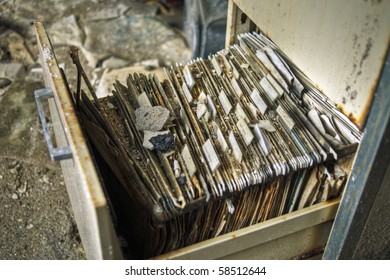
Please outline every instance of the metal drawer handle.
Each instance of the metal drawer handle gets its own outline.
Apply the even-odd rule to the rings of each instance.
[[[46,139],[50,155],[52,161],[68,159],[72,158],[72,153],[70,147],[60,147],[54,148],[53,143],[48,130],[47,124],[44,113],[42,104],[42,100],[46,100],[54,97],[52,90],[49,88],[43,88],[34,91],[35,100],[36,102],[39,115],[43,130],[45,138]]]

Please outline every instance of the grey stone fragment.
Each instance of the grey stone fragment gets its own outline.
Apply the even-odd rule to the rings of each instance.
[[[13,30],[8,30],[0,39],[0,45],[2,45],[6,44],[9,52],[10,57],[11,57],[13,62],[16,62],[21,63],[26,66],[27,66],[34,63],[34,61],[30,51],[26,45],[25,42],[25,38],[16,32],[12,31]]]
[[[181,186],[186,184],[186,178],[184,174],[180,174],[182,175],[177,179],[179,185],[181,185]]]
[[[61,18],[56,21],[49,29],[48,27],[48,32],[50,35],[51,41],[58,45],[62,44],[67,45],[75,45],[79,47],[83,45],[85,38],[85,34],[79,26],[77,21],[75,15],[69,15],[71,16]]]
[[[157,131],[161,130],[169,118],[169,110],[161,106],[157,106],[151,107],[147,106],[143,106],[135,110],[136,120],[136,126],[137,130],[146,131],[144,130],[153,131]]]
[[[125,11],[125,16],[130,17],[138,17],[136,16],[143,17],[151,17],[156,15],[158,10],[157,6],[155,5],[145,5],[144,3],[140,2],[133,1],[129,3],[129,6],[127,11]]]
[[[191,53],[184,41],[180,36],[157,19],[152,17],[137,17],[124,16],[107,21],[90,21],[85,23],[84,27],[86,38],[84,46],[86,50],[94,54],[100,60],[106,57],[113,56],[120,56],[120,58],[133,63],[149,59],[157,59],[167,65],[172,64],[176,62],[185,63],[190,59]]]
[[[155,150],[162,152],[166,152],[174,148],[175,146],[175,140],[173,134],[170,132],[167,133],[153,137],[149,140],[153,145]]]
[[[109,7],[104,9],[98,10],[92,10],[87,13],[87,18],[89,21],[93,21],[108,20],[118,18],[120,15],[120,11],[115,7]]]
[[[117,68],[121,68],[128,65],[129,63],[129,61],[125,60],[112,56],[107,59],[103,61],[102,66],[104,68],[109,68],[113,69]]]
[[[167,129],[166,131],[157,131],[159,132],[153,131],[144,131],[143,147],[148,148],[146,149],[152,150],[154,149],[154,145],[150,142],[151,139],[157,136],[161,136],[166,135],[170,133]]]
[[[0,77],[0,89],[5,87],[9,86],[12,82],[10,79],[6,78]]]
[[[25,76],[25,71],[23,65],[19,63],[0,63],[0,77],[7,78],[13,81],[18,78],[22,78],[21,79]]]

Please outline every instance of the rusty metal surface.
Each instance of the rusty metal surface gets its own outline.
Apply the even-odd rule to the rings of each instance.
[[[357,1],[353,0],[341,1],[312,1],[308,0],[278,1],[261,0],[257,1],[239,0],[230,0],[229,6],[228,19],[227,43],[231,42],[231,37],[235,30],[233,17],[237,15],[237,6],[290,57],[313,82],[332,100],[339,105],[340,109],[362,129],[369,111],[389,44],[390,34],[390,1]]]
[[[72,152],[73,159],[60,161],[67,189],[71,202],[80,234],[86,254],[89,259],[101,259],[120,258],[121,255],[117,241],[104,194],[94,166],[92,158],[71,101],[70,96],[57,63],[53,49],[42,22],[35,22],[35,28],[45,81],[46,87],[50,87],[54,94],[54,99],[50,99],[49,103],[57,145],[61,147],[69,146]]]
[[[346,187],[328,244],[325,250],[323,259],[338,259],[365,258],[381,258],[387,254],[389,246],[387,238],[388,232],[388,198],[382,200],[379,196],[387,193],[383,190],[389,187],[388,177],[390,156],[389,150],[390,138],[390,84],[389,80],[390,74],[390,52],[388,52],[385,67],[380,79],[377,91],[370,114],[367,121],[366,132],[360,145],[352,171],[351,175]],[[383,253],[379,252],[373,253],[372,248],[375,247],[369,244],[374,240],[377,241],[375,248],[382,250],[384,249]],[[367,227],[371,228],[366,230],[371,233],[370,242],[364,239],[364,232]],[[357,249],[360,241],[365,245],[360,244],[359,252]]]
[[[285,259],[292,258],[305,252],[316,249],[324,245],[331,228],[331,224],[336,214],[339,203],[339,198],[331,201],[319,204],[300,210],[233,232],[202,242],[156,257],[156,259],[265,259]]]

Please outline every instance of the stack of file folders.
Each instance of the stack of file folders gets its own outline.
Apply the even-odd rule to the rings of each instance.
[[[121,184],[107,186],[107,193],[123,194],[120,207],[116,206],[118,219],[125,219],[127,223],[122,229],[126,237],[129,257],[148,258],[276,217],[338,196],[349,173],[343,166],[343,158],[351,157],[362,137],[362,133],[337,107],[334,103],[314,87],[308,78],[263,34],[248,33],[237,36],[237,43],[205,59],[195,59],[184,65],[177,65],[165,70],[165,79],[159,80],[156,75],[129,74],[126,84],[115,82],[111,96],[98,99],[90,85],[85,92],[79,84],[73,97],[81,122],[91,144]]]

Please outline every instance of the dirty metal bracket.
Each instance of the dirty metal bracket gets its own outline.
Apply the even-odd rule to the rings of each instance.
[[[35,100],[36,102],[40,120],[42,125],[43,131],[48,147],[50,155],[51,160],[54,161],[68,159],[72,158],[72,152],[69,146],[67,147],[56,147],[58,148],[53,147],[53,142],[49,133],[48,127],[43,109],[42,101],[47,100],[54,97],[53,92],[50,88],[43,88],[34,91]]]

